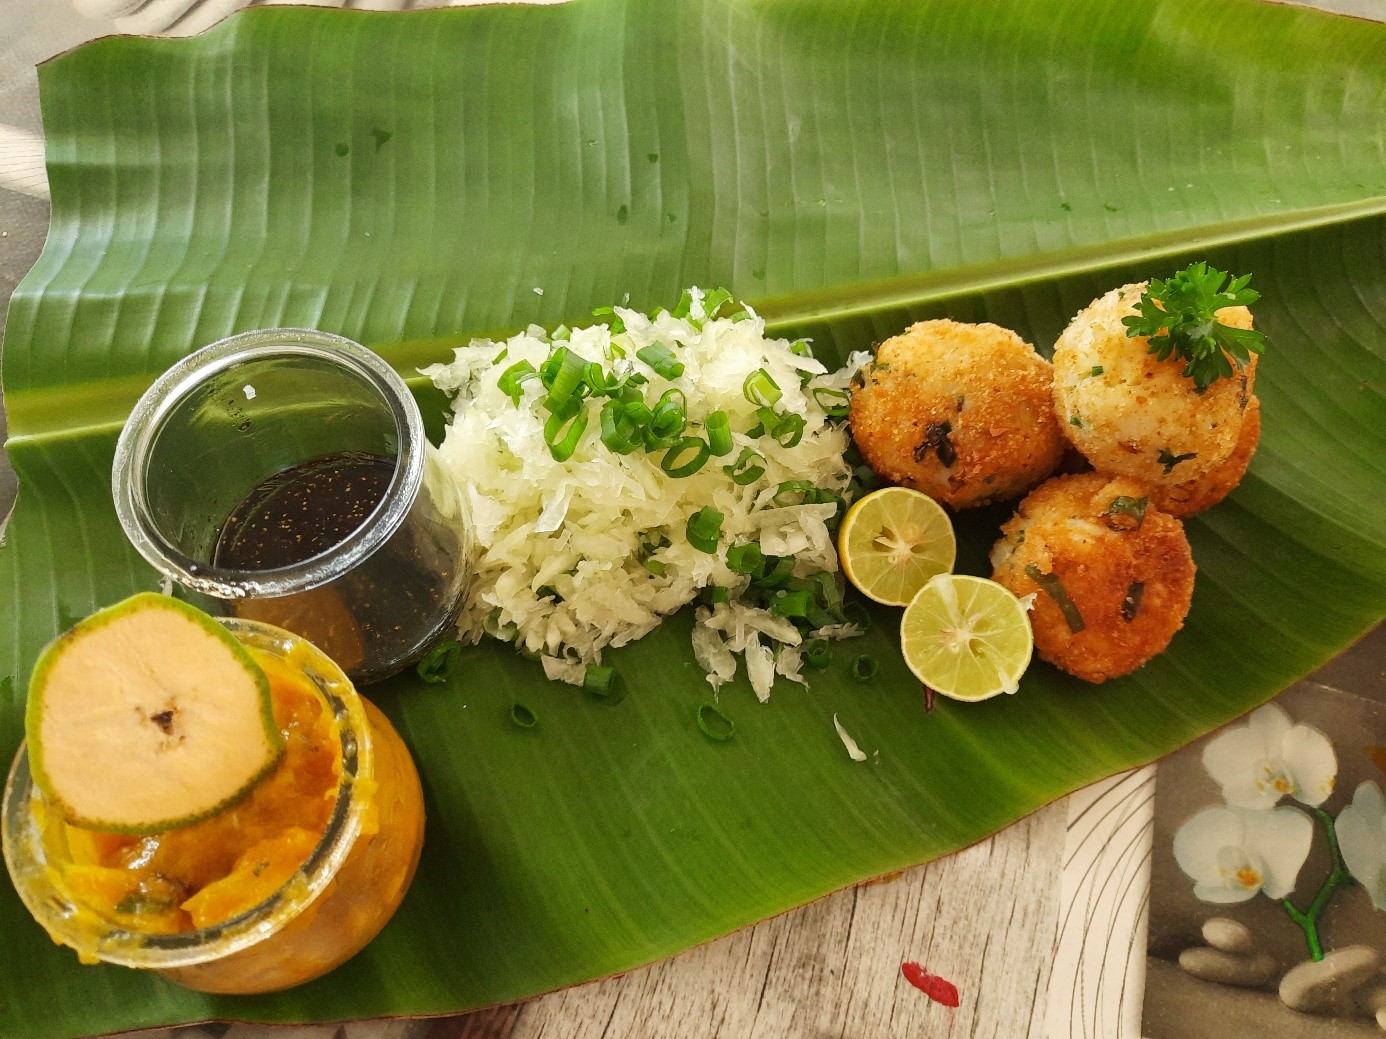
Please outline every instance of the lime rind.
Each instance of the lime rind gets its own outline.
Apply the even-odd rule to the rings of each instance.
[[[36,787],[69,823],[85,828],[137,836],[165,831],[203,820],[236,804],[278,764],[284,750],[283,737],[275,723],[269,679],[247,650],[221,625],[202,611],[171,597],[152,593],[138,593],[79,622],[44,648],[32,672],[25,712],[25,730],[30,767]],[[61,740],[64,722],[51,716],[54,675],[74,648],[97,634],[112,635],[116,622],[133,620],[152,609],[191,623],[195,632],[213,640],[204,646],[214,655],[202,657],[202,663],[215,663],[215,652],[225,652],[223,662],[248,679],[256,702],[242,720],[254,713],[259,725],[248,725],[264,740],[259,748],[242,744],[226,749],[228,758],[250,759],[252,767],[242,769],[223,793],[207,797],[193,809],[136,818],[109,818],[84,812],[79,803],[85,800],[72,784],[110,790],[118,773],[101,754],[93,754],[72,770],[71,758],[59,769],[50,768],[48,740]],[[125,674],[115,678],[99,667],[85,675],[81,694],[97,712],[86,716],[103,734],[114,733],[107,747],[113,756],[121,750],[120,727],[133,728],[141,720],[125,721],[118,703],[112,711],[93,699],[122,681],[128,689],[129,659]],[[153,687],[160,683],[158,652],[143,655],[133,643],[128,647],[138,658],[137,678]],[[193,726],[204,727],[208,720],[195,709],[187,713]],[[193,772],[216,768],[214,760]],[[81,734],[91,744],[90,732]]]

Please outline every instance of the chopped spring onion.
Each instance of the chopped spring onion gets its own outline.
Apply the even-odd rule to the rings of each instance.
[[[675,355],[668,347],[661,343],[656,343],[637,350],[636,356],[663,378],[671,380],[678,378],[684,373],[685,365],[677,359]]]
[[[1197,457],[1197,453],[1175,454],[1166,448],[1160,451],[1156,461],[1163,466],[1164,475],[1170,475],[1175,467],[1184,461],[1193,459]]]
[[[691,313],[693,298],[691,291],[685,290],[682,294],[679,301],[671,313],[671,316],[678,319],[688,319]]]
[[[707,586],[700,592],[700,599],[707,604],[713,606],[731,601],[731,589],[726,586]]]
[[[566,461],[573,455],[587,426],[588,415],[581,399],[569,398],[569,400],[557,410],[546,420],[543,428],[544,438],[554,460],[561,462]]]
[[[816,594],[816,600],[828,610],[840,614],[843,603],[842,594],[834,574],[825,570],[820,570],[805,579],[812,586]]]
[[[1069,596],[1061,581],[1055,574],[1042,572],[1033,564],[1027,564],[1024,573],[1054,601],[1061,611],[1071,632],[1076,634],[1085,630],[1085,623],[1080,611]]]
[[[684,431],[687,425],[686,408],[686,397],[682,391],[675,388],[666,391],[652,409],[650,419],[646,427],[646,447],[651,451],[670,446]]]
[[[738,486],[745,486],[755,482],[763,476],[766,470],[764,457],[750,447],[744,447],[734,463],[722,467],[724,471]]]
[[[792,354],[801,357],[808,358],[813,356],[809,341],[800,339],[790,344],[789,349]]]
[[[850,413],[850,396],[847,391],[830,387],[816,387],[812,392],[815,400],[829,418],[844,418]]]
[[[627,405],[618,400],[613,399],[606,402],[603,406],[600,414],[601,432],[601,440],[606,447],[615,453],[624,455],[632,452],[643,443],[642,434],[643,425]]]
[[[813,595],[807,590],[802,589],[791,591],[782,591],[771,600],[770,611],[773,615],[789,618],[807,618],[813,605]]]
[[[588,665],[585,672],[583,683],[584,690],[596,698],[600,699],[613,706],[624,700],[626,691],[624,682],[613,666]]]
[[[765,563],[765,558],[760,545],[754,542],[732,546],[726,551],[726,560],[728,568],[737,573],[748,575],[756,575],[763,571]]]
[[[1123,495],[1113,499],[1102,517],[1109,529],[1121,531],[1137,530],[1141,527],[1149,501],[1148,497],[1137,498]]]
[[[821,504],[835,502],[840,504],[842,500],[839,495],[816,487],[812,482],[805,480],[790,480],[779,484],[772,499],[774,505],[778,507],[786,507],[803,504]]]
[[[705,314],[709,320],[717,317],[722,307],[733,299],[731,292],[723,287],[707,291],[703,299],[703,306]]]
[[[699,471],[707,461],[711,453],[709,446],[704,440],[695,436],[686,436],[675,441],[667,450],[660,464],[662,471],[674,478],[686,478]],[[692,456],[680,462],[691,450]]]
[[[792,555],[783,557],[772,557],[774,561],[767,573],[756,579],[755,583],[758,588],[767,589],[774,589],[786,587],[792,578],[795,563],[795,559]]]
[[[773,436],[774,432],[779,426],[781,419],[780,414],[771,407],[764,406],[757,409],[757,415],[758,421],[756,425],[747,430],[747,436],[754,439],[768,434]]]
[[[719,410],[714,412],[707,417],[705,424],[711,454],[718,456],[726,455],[732,450],[733,444],[728,413]]]
[[[427,683],[443,683],[449,680],[456,671],[462,652],[462,645],[457,640],[449,640],[437,644],[420,659],[416,667],[419,677]]]
[[[809,666],[816,669],[824,669],[831,663],[832,651],[830,643],[826,639],[816,638],[804,643],[802,651],[804,661]]]
[[[761,407],[767,407],[772,406],[782,398],[782,390],[765,368],[759,368],[747,376],[743,384],[743,393],[746,399],[751,403]]]
[[[579,355],[565,347],[559,346],[541,366],[540,379],[549,390],[550,411],[567,403],[584,385],[589,363]]]
[[[770,431],[770,435],[782,448],[793,448],[801,442],[806,426],[806,421],[802,416],[795,414],[788,414],[781,417],[774,429]]]
[[[592,311],[592,317],[598,317],[609,316],[609,320],[605,321],[612,335],[620,334],[625,331],[624,321],[615,313],[614,307],[607,306],[597,308]]]
[[[725,517],[723,513],[706,506],[689,517],[686,527],[686,537],[693,547],[705,553],[715,554],[721,532],[721,527]]]
[[[710,701],[706,701],[697,708],[695,716],[698,727],[707,738],[717,742],[724,742],[730,740],[734,734],[734,722],[720,711],[717,706]]]
[[[497,381],[497,387],[511,399],[518,406],[522,395],[522,386],[525,381],[537,377],[537,372],[533,365],[527,360],[521,360],[508,367],[500,376]]]
[[[536,726],[538,722],[538,715],[527,706],[521,703],[515,703],[512,707],[510,714],[511,721],[518,727],[525,729],[530,729]]]
[[[646,571],[655,576],[665,576],[667,572],[667,568],[664,563],[654,559],[647,559],[642,562],[642,566]]]
[[[880,672],[880,663],[872,654],[862,654],[855,659],[851,666],[852,677],[858,682],[863,683],[872,680]]]

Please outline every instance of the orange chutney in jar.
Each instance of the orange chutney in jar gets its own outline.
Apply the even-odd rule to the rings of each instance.
[[[402,901],[417,868],[423,840],[424,812],[421,785],[409,751],[389,721],[373,704],[358,695],[340,668],[309,642],[271,625],[240,619],[221,619],[269,677],[275,719],[287,743],[280,762],[240,802],[199,822],[141,838],[94,831],[64,823],[32,786],[22,749],[6,792],[6,858],[22,899],[55,941],[73,947],[84,962],[107,962],[151,970],[182,985],[210,993],[247,994],[280,990],[320,977],[358,952],[384,927]]]
[[[91,908],[146,932],[169,933],[210,927],[247,911],[271,896],[297,872],[321,840],[335,805],[342,758],[332,715],[306,679],[275,660],[258,660],[269,679],[275,720],[285,740],[285,751],[277,766],[238,803],[198,823],[148,836],[133,837],[66,826],[70,862],[66,876],[73,892]]]

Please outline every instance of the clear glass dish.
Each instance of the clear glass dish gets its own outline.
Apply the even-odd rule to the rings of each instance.
[[[341,337],[306,329],[274,329],[238,334],[198,350],[164,372],[137,402],[118,440],[112,474],[115,508],[125,533],[140,554],[170,580],[210,600],[197,602],[205,608],[277,625],[309,638],[358,682],[371,682],[407,667],[451,629],[465,591],[470,544],[453,484],[441,471],[414,398],[399,375],[374,352]],[[341,456],[367,459],[393,466],[381,499],[352,532],[308,559],[264,569],[235,569],[215,562],[218,540],[230,515],[279,474]]]

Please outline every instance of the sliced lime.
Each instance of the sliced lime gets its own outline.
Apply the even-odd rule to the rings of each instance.
[[[845,517],[839,533],[839,552],[844,572],[853,585],[869,598],[887,605],[905,606],[933,576],[950,571],[955,561],[956,545],[951,521],[941,505],[922,492],[902,487],[889,487],[871,493],[854,504]]]
[[[939,693],[959,700],[976,701],[1017,691],[1020,679],[1029,664],[1033,646],[1032,630],[1026,610],[1014,594],[996,582],[972,576],[941,574],[928,581],[904,611],[901,629],[902,654],[911,670],[925,685]]]

